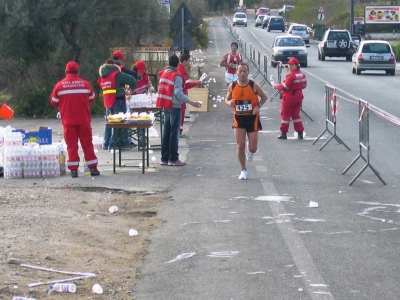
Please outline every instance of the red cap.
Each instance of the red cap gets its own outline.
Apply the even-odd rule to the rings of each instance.
[[[118,50],[116,51],[114,51],[113,54],[113,58],[116,57],[114,58],[124,59],[125,61],[125,57],[122,51]]]
[[[77,63],[72,61],[73,62],[68,62],[66,65],[66,69],[64,70],[69,72],[72,71],[78,71],[79,69],[79,65]]]
[[[137,62],[136,60],[135,66],[138,70],[138,72],[143,73],[145,73],[147,69],[146,70],[146,65],[144,61],[140,60],[138,60]]]
[[[289,58],[288,64],[299,65],[299,61],[295,58],[291,58],[290,60]]]

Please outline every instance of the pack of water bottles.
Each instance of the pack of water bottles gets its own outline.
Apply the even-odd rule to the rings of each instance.
[[[60,170],[59,155],[61,151],[64,151],[62,146],[57,144],[47,145],[30,144],[22,145],[22,136],[20,145],[15,139],[12,144],[8,144],[4,149],[3,161],[4,169],[4,178],[7,179],[30,178],[43,178],[60,176]]]

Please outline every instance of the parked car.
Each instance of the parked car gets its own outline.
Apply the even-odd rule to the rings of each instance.
[[[262,24],[262,28],[263,30],[266,26],[267,27],[269,20],[271,17],[268,15],[264,16],[264,18]]]
[[[287,32],[287,33],[292,35],[299,36],[303,39],[306,44],[309,44],[310,38],[310,31],[308,27],[306,25],[302,24],[298,24],[292,23],[289,28]]]
[[[256,20],[258,16],[261,15],[270,15],[270,9],[265,7],[260,7],[257,11],[255,16]]]
[[[243,26],[247,27],[247,15],[245,13],[241,12],[238,12],[234,14],[233,19],[233,26],[240,25],[245,25]]]
[[[395,75],[396,62],[396,58],[393,51],[391,46],[389,42],[378,40],[363,40],[360,44],[357,50],[352,57],[352,73],[359,75],[361,74],[361,71],[372,70],[384,70],[386,74]]]
[[[290,10],[294,8],[294,6],[290,5],[285,5],[282,7],[283,8],[279,10],[279,15],[282,16],[285,14]]]
[[[282,35],[276,37],[272,45],[272,49],[271,64],[272,68],[277,66],[277,61],[281,61],[283,63],[287,63],[290,58],[294,57],[298,59],[302,67],[307,67],[308,63],[308,53],[306,48],[311,47],[308,45],[306,45],[301,37],[290,35]]]
[[[264,19],[266,15],[260,15],[260,17],[259,15],[255,21],[255,27],[262,26],[263,20]]]
[[[285,22],[283,18],[281,17],[275,16],[271,16],[268,22],[267,27],[267,31],[269,32],[272,30],[278,30],[284,32],[285,32]]]
[[[324,61],[326,57],[346,57],[346,61],[351,61],[353,54],[355,51],[354,45],[350,34],[348,30],[336,29],[328,29],[324,34],[321,41],[318,45],[318,60]]]

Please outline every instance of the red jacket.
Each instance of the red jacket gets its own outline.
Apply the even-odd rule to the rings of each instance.
[[[168,109],[172,108],[172,103],[174,92],[174,88],[175,76],[181,76],[181,74],[177,71],[172,71],[168,72],[163,70],[159,72],[159,77],[160,77],[158,89],[158,95],[156,105],[158,107],[162,107]],[[184,89],[184,85],[183,83],[183,87]]]
[[[306,76],[298,69],[297,69],[287,74],[283,83],[284,84],[278,84],[276,87],[277,89],[282,91],[282,99],[286,99],[289,100],[291,99],[296,100],[300,100],[304,98],[303,95],[302,91],[307,85]]]
[[[179,63],[178,66],[178,72],[182,75],[184,82],[184,86],[183,91],[185,95],[189,95],[188,94],[187,90],[191,88],[195,87],[199,84],[196,82],[190,82],[189,77],[187,74],[185,67],[183,64]]]
[[[104,104],[105,108],[112,108],[114,105],[116,101],[116,93],[117,89],[115,75],[120,72],[117,70],[112,72],[107,76],[105,77],[100,77],[97,81],[101,88],[103,92],[103,94]]]
[[[132,94],[132,95],[143,94],[147,92],[147,86],[150,81],[149,77],[147,73],[144,73],[140,79],[137,79],[136,84],[136,88]]]
[[[90,107],[89,103],[95,102],[96,97],[92,87],[89,82],[81,78],[75,74],[67,74],[65,78],[58,82],[53,89],[50,100],[50,104],[55,107],[58,107],[62,117],[62,125],[72,125],[90,123],[91,120]]]

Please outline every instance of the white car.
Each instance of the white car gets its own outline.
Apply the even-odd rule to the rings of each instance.
[[[306,44],[309,44],[310,36],[310,31],[308,27],[306,25],[302,24],[298,24],[292,23],[289,28],[287,32],[288,34],[292,35],[299,36],[303,39]]]
[[[288,12],[290,10],[294,8],[294,6],[292,5],[285,5],[282,7],[283,8],[279,10],[279,15],[282,16]]]
[[[271,66],[276,67],[279,61],[286,65],[290,58],[296,58],[299,60],[301,67],[307,67],[308,63],[308,53],[306,48],[310,47],[309,45],[305,45],[303,40],[301,37],[290,35],[284,35],[280,36],[276,36],[276,37],[272,45],[272,49]]]
[[[234,14],[232,22],[233,24],[233,26],[240,25],[245,25],[243,26],[247,27],[247,15],[245,13],[241,12],[238,12]]]
[[[389,42],[378,40],[365,40],[360,42],[360,44],[357,50],[352,57],[352,73],[357,75],[361,75],[361,71],[372,70],[382,70],[386,72],[386,74],[394,76],[395,74],[396,62],[396,58],[391,46]]]

